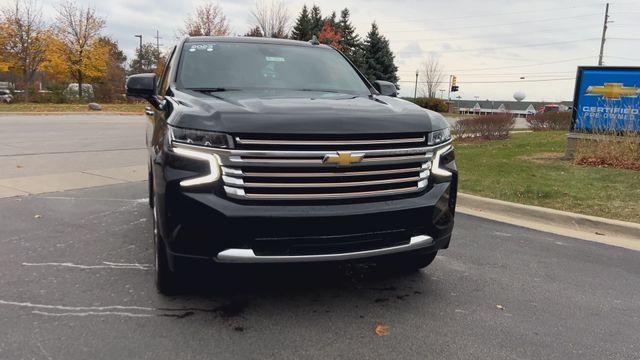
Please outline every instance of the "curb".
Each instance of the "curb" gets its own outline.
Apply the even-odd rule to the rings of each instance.
[[[636,242],[640,247],[640,224],[591,216],[535,206],[515,203],[481,197],[468,194],[458,193],[458,204],[462,213],[484,217],[497,217],[535,224],[538,230],[545,231],[545,228],[564,229],[572,233],[585,233],[601,237],[620,238]]]

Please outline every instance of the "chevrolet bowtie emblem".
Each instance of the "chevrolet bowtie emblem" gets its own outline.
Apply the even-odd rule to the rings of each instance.
[[[621,83],[605,83],[604,86],[589,86],[586,90],[586,94],[592,96],[601,96],[605,99],[610,100],[619,100],[623,97],[636,97],[640,94],[640,90],[636,87],[626,87]]]
[[[362,153],[340,152],[340,151],[334,154],[327,154],[323,159],[323,163],[328,164],[335,164],[339,166],[348,166],[352,164],[352,163],[356,163],[361,162],[365,155]]]

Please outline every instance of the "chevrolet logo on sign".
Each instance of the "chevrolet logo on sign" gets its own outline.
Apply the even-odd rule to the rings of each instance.
[[[640,94],[640,90],[636,87],[626,87],[621,83],[605,83],[604,86],[589,86],[586,90],[586,95],[593,96],[601,96],[605,99],[610,100],[619,100],[623,97],[636,97]]]
[[[346,151],[348,152],[338,152],[334,154],[327,154],[323,159],[323,163],[328,164],[334,164],[340,166],[348,166],[354,163],[361,162],[364,157],[364,153],[353,153]]]

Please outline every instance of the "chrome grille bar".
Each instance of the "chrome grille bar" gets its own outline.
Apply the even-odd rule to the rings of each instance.
[[[249,188],[325,188],[348,187],[353,187],[377,185],[391,184],[413,182],[426,178],[419,176],[414,176],[416,177],[390,179],[366,181],[348,182],[317,183],[279,183],[257,182],[244,182],[235,186]]]
[[[430,163],[425,163],[425,166],[412,167],[397,169],[380,170],[358,171],[332,172],[265,172],[243,171],[227,167],[222,167],[222,171],[226,175],[242,177],[262,177],[285,178],[313,178],[336,177],[352,177],[363,176],[382,175],[401,174],[421,171],[430,167]]]
[[[324,200],[339,199],[360,198],[386,196],[404,194],[416,192],[421,189],[416,186],[385,190],[354,192],[326,193],[283,194],[253,193],[240,189],[232,189],[226,186],[224,187],[228,195],[233,198],[253,200]]]
[[[234,138],[238,144],[255,145],[289,145],[312,146],[329,146],[336,145],[334,146],[347,145],[369,145],[392,144],[415,143],[425,143],[425,136],[422,137],[406,138],[384,139],[351,140],[288,140],[266,139],[249,139],[238,137]]]

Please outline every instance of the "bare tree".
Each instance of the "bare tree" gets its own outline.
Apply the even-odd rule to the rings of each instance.
[[[207,0],[196,8],[194,13],[188,15],[184,22],[184,28],[178,32],[183,36],[225,36],[230,34],[230,30],[229,25],[221,7],[217,3]]]
[[[425,84],[422,90],[423,93],[426,97],[433,98],[437,97],[438,88],[442,83],[444,79],[443,69],[441,65],[438,60],[434,56],[430,56],[421,66],[420,75],[424,84]]]
[[[34,0],[15,0],[13,5],[3,7],[0,11],[0,20],[3,24],[3,32],[2,51],[6,59],[1,59],[7,62],[21,75],[21,79],[24,85],[26,85],[33,81],[35,73],[43,62],[45,58],[46,42],[46,29],[41,15],[43,11]]]
[[[74,2],[66,1],[59,4],[57,8],[57,12],[55,28],[56,33],[63,46],[63,55],[69,63],[71,75],[78,84],[78,92],[79,98],[83,98],[83,83],[85,76],[86,68],[89,64],[91,50],[97,41],[101,32],[105,25],[105,21],[96,14],[95,9],[88,6],[85,8],[77,6]]]
[[[255,8],[251,12],[253,19],[254,26],[260,28],[264,37],[283,38],[288,37],[290,17],[288,10],[282,0],[272,0],[269,4],[264,0],[260,0],[255,4]]]

